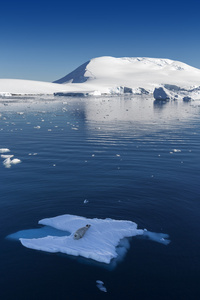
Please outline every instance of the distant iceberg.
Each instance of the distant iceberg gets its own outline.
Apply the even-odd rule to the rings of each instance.
[[[97,261],[102,263],[109,264],[111,260],[120,256],[124,256],[128,248],[128,245],[125,238],[140,235],[151,239],[151,235],[145,230],[137,229],[137,224],[131,221],[107,219],[96,219],[98,218],[91,219],[79,216],[71,215],[62,215],[53,218],[49,218],[39,221],[39,224],[45,225],[43,228],[43,233],[39,233],[40,229],[20,231],[7,237],[10,238],[20,240],[23,246],[33,249],[54,253],[59,252],[75,256],[80,256]],[[78,240],[74,239],[74,233],[80,228],[85,226],[90,223],[90,227],[82,238]],[[159,234],[153,233],[153,240],[165,244],[169,244],[168,235],[164,234]],[[50,228],[52,228],[52,234]]]

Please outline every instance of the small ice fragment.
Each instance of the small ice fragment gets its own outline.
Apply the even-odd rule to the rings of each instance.
[[[52,131],[52,129],[48,129],[48,131]]]
[[[56,165],[57,164],[53,164],[54,168]]]
[[[84,205],[85,204],[89,202],[86,198],[84,201]]]
[[[9,152],[11,151],[7,148],[1,148],[0,151],[0,153],[4,153]]]
[[[96,154],[92,154],[92,157],[96,156],[94,155]]]
[[[40,129],[41,128],[38,124],[38,126],[33,127],[36,129]]]
[[[173,149],[173,152],[181,152],[181,150],[179,149]]]
[[[116,154],[117,157],[120,157],[120,154]]]
[[[34,156],[38,154],[39,153],[34,153],[31,155],[35,155]]]
[[[105,288],[103,285],[101,285],[97,284],[97,286],[99,289],[100,290],[103,292],[107,292],[106,286]]]
[[[14,157],[14,155],[3,155],[2,153],[1,157],[5,159]]]
[[[3,162],[3,164],[5,167],[6,168],[10,168],[11,166],[11,162],[10,158],[6,158]]]
[[[18,115],[23,115],[25,113],[23,112],[17,112]]]
[[[100,280],[96,280],[96,283],[99,284],[104,284],[104,282]]]
[[[11,159],[11,164],[16,164],[21,163],[21,160],[16,158],[12,160]]]
[[[100,291],[105,292],[107,292],[107,290],[105,286],[104,287],[104,282],[100,281],[102,280],[97,280],[96,283],[97,283],[97,287],[98,287]]]

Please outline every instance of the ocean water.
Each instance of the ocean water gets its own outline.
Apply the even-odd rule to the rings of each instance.
[[[45,98],[4,99],[0,104],[0,148],[9,148],[14,156],[22,162],[7,168],[3,165],[4,158],[0,158],[0,280],[0,300],[62,299],[120,299],[153,300],[162,299],[177,300],[200,299],[199,281],[200,277],[200,184],[200,125],[199,121],[200,111],[200,102],[156,102],[149,97],[61,98]],[[135,221],[141,229],[146,228],[150,231],[170,234],[171,244],[164,245],[137,237],[130,238],[130,247],[125,257],[114,268],[82,258],[59,254],[52,254],[25,248],[19,242],[10,240],[7,236],[20,230],[39,228],[38,220],[64,214],[72,214],[92,218],[109,218]],[[96,285],[96,280],[103,281],[108,293],[100,291]]]

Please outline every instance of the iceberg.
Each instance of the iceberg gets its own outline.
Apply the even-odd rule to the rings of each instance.
[[[123,220],[116,220],[108,218],[104,219],[92,218],[94,219],[87,218],[80,216],[66,214],[56,217],[43,219],[39,221],[39,224],[44,225],[41,234],[40,229],[30,230],[24,230],[13,234],[7,237],[10,238],[20,240],[21,244],[26,247],[31,249],[44,251],[54,253],[60,252],[68,255],[79,256],[106,264],[110,263],[113,258],[122,257],[125,255],[129,245],[125,238],[136,236],[141,236],[145,233],[146,237],[148,233],[141,229],[137,229],[137,224],[131,221]],[[82,238],[78,239],[74,239],[74,234],[78,229],[87,225],[88,223],[90,227]],[[158,241],[164,244],[168,235],[163,235],[158,237]],[[152,239],[156,240],[156,234],[155,232]],[[52,228],[52,234],[49,228]],[[151,235],[148,235],[150,239]]]

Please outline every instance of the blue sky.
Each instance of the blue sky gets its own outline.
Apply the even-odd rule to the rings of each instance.
[[[107,0],[95,1],[65,1],[61,0],[53,1],[40,0],[30,1],[8,1],[1,2],[0,33],[0,78],[14,78],[36,80],[53,81],[64,76],[86,61],[92,58],[106,55],[118,57],[128,56],[133,57],[138,56],[168,58],[184,62],[200,69],[200,20],[199,16],[200,4],[198,0],[192,0],[188,2],[172,0],[164,1],[129,1],[125,0],[120,2]]]

